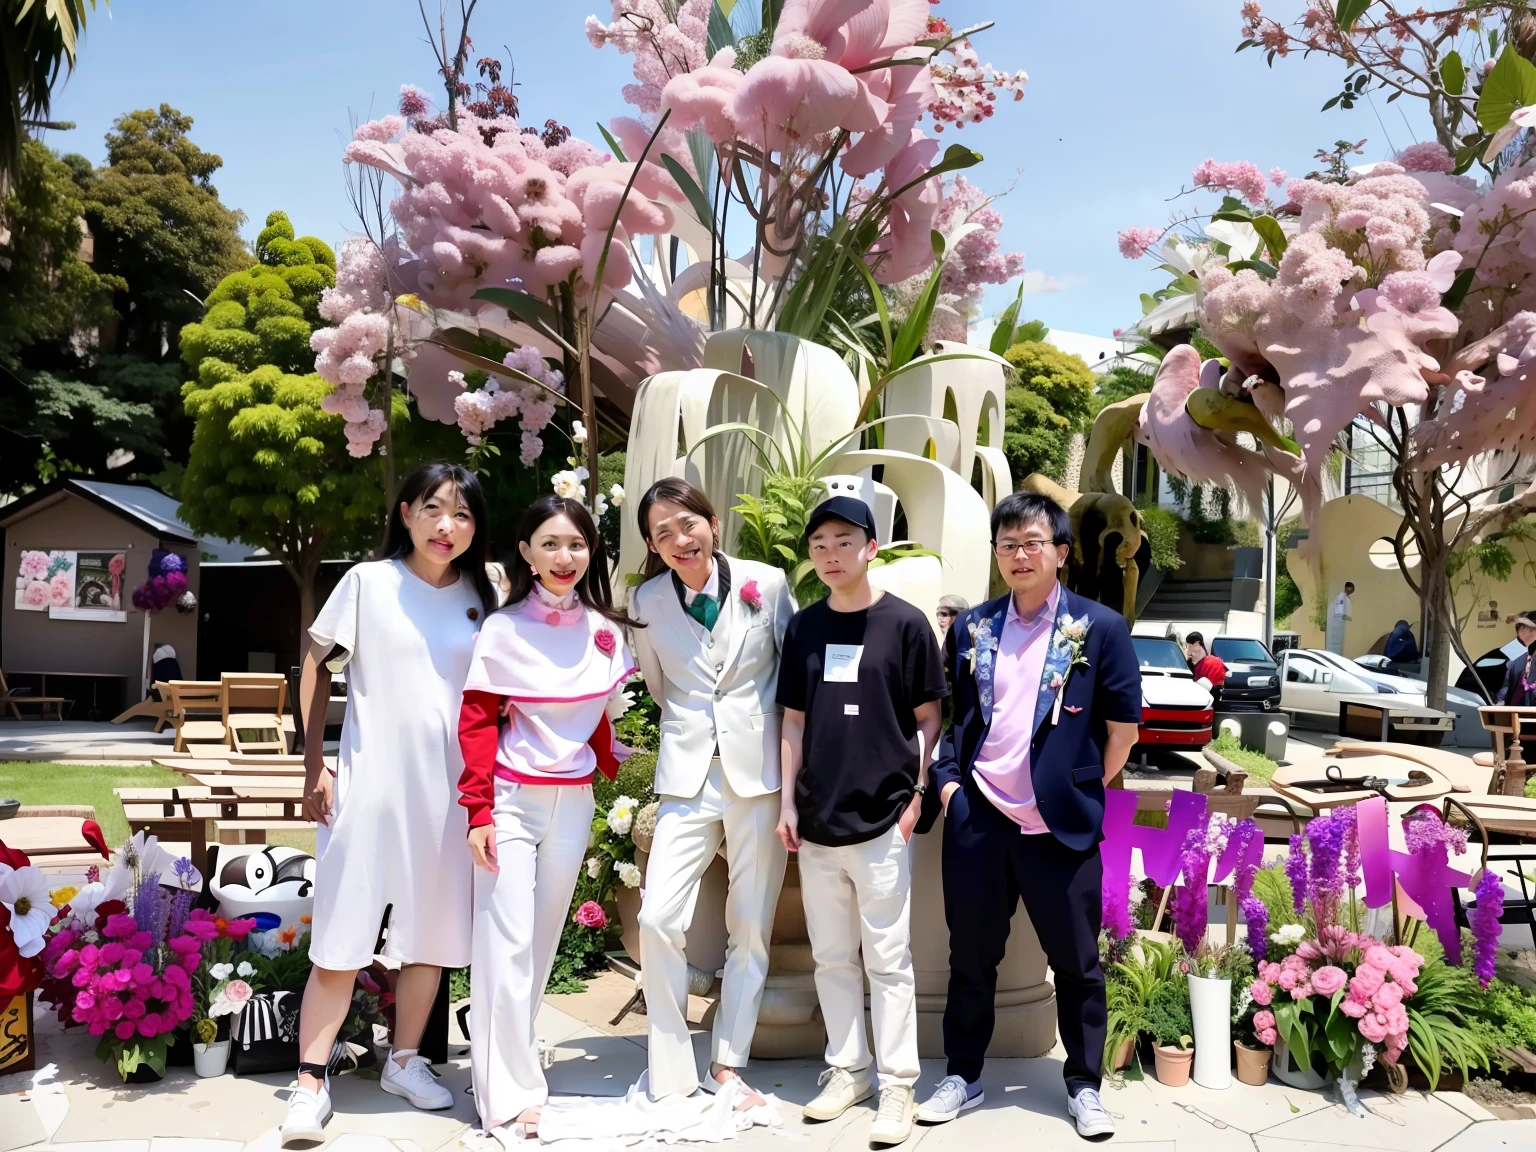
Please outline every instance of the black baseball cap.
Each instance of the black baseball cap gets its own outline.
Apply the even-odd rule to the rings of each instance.
[[[807,538],[826,521],[835,519],[844,521],[863,530],[870,539],[875,539],[877,535],[872,511],[867,503],[855,497],[838,495],[829,498],[814,508],[806,524],[805,534]]]

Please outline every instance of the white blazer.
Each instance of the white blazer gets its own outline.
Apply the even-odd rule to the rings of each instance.
[[[648,626],[632,631],[634,654],[649,691],[661,709],[660,744],[654,786],[658,795],[689,800],[701,792],[717,747],[726,781],[739,797],[767,795],[780,789],[780,710],[776,701],[780,649],[794,606],[783,572],[758,562],[726,557],[731,583],[713,630],[708,632],[682,607],[669,569],[634,590],[631,615]],[[755,612],[740,595],[748,582],[755,582],[761,600]]]

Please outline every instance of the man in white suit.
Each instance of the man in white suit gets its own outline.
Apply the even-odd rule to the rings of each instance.
[[[781,713],[775,702],[780,648],[794,605],[783,572],[765,564],[727,557],[719,551],[719,524],[707,497],[691,483],[676,477],[660,480],[644,494],[637,509],[640,529],[649,547],[645,581],[633,594],[632,615],[649,626],[634,632],[635,654],[649,691],[661,709],[661,737],[654,787],[661,801],[639,917],[641,959],[649,1025],[649,1090],[652,1098],[719,1090],[747,1063],[768,968],[770,936],[787,856],[775,830],[779,817]],[[708,1077],[700,1080],[686,1020],[688,976],[684,947],[703,875],[724,841],[729,880],[725,918],[729,939]],[[764,1099],[744,1086],[743,1107],[761,1105]]]

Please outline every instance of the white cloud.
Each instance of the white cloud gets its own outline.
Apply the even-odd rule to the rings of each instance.
[[[1028,270],[1022,276],[1023,291],[1025,295],[1059,292],[1067,286],[1063,281],[1045,272],[1037,270]]]

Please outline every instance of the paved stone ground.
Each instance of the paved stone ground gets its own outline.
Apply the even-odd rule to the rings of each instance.
[[[288,1075],[200,1080],[188,1069],[173,1069],[155,1086],[125,1086],[95,1058],[90,1037],[64,1034],[41,1021],[41,1072],[0,1078],[0,1152],[278,1152],[276,1128],[284,1113]],[[1151,1152],[1248,1149],[1257,1152],[1334,1152],[1346,1148],[1392,1152],[1478,1152],[1494,1148],[1536,1150],[1536,1121],[1500,1121],[1460,1093],[1363,1094],[1374,1116],[1354,1119],[1319,1093],[1297,1091],[1279,1084],[1211,1091],[1193,1085],[1173,1090],[1147,1080],[1103,1093],[1120,1129],[1111,1144]],[[947,1126],[918,1128],[903,1149],[948,1152],[1079,1149],[1084,1146],[1065,1116],[1059,1052],[1040,1059],[992,1061],[986,1070],[987,1103]],[[619,1095],[637,1079],[646,1064],[643,1019],[629,1018],[615,1030],[605,1025],[628,982],[610,973],[585,994],[545,1004],[539,1032],[558,1052],[548,1078],[554,1095]],[[333,1080],[334,1116],[323,1152],[453,1152],[474,1123],[466,1049],[456,1042],[441,1073],[457,1101],[448,1113],[420,1113],[380,1091],[377,1082],[352,1073]],[[782,1127],[755,1129],[737,1141],[743,1152],[761,1152],[789,1144],[818,1152],[857,1152],[867,1147],[872,1101],[823,1126],[803,1123],[797,1107],[815,1095],[819,1062],[757,1061],[747,1070],[751,1084],[781,1101]],[[931,1087],[943,1073],[941,1061],[924,1061],[920,1089]],[[702,1060],[707,1036],[699,1031],[695,1043]]]

